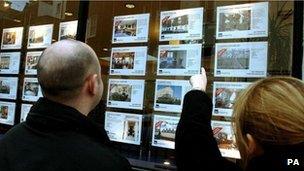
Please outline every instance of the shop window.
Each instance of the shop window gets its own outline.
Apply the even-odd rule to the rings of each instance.
[[[240,158],[233,135],[230,122],[234,100],[240,91],[248,86],[253,81],[273,75],[291,75],[293,15],[293,2],[272,1],[268,2],[236,1],[112,1],[102,2],[94,1],[90,2],[87,29],[86,43],[93,47],[99,58],[102,69],[103,80],[106,87],[103,99],[107,108],[105,127],[113,141],[117,142],[116,147],[131,160],[133,164],[141,165],[143,161],[154,163],[153,167],[170,168],[174,165],[174,141],[176,127],[180,116],[183,97],[190,88],[189,80],[190,76],[199,73],[201,66],[205,67],[208,77],[208,83],[207,92],[213,99],[214,108],[212,125],[223,156],[236,160]]]
[[[29,110],[32,105],[38,98],[42,96],[41,90],[36,76],[37,74],[36,67],[39,57],[44,49],[56,41],[68,38],[75,38],[77,31],[78,9],[79,5],[79,1],[13,1],[8,0],[0,2],[0,24],[1,40],[0,63],[0,132],[4,133],[14,125],[24,121]]]

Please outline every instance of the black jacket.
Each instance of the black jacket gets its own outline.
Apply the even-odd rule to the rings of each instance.
[[[222,157],[218,148],[216,141],[213,136],[211,125],[212,107],[212,101],[204,92],[197,90],[192,90],[185,95],[181,118],[177,127],[175,142],[176,160],[177,167],[179,171],[190,170],[203,170],[210,171],[208,170],[231,171],[239,171],[242,169],[237,165]],[[304,171],[304,144],[297,144],[299,145],[287,146],[281,146],[273,147],[275,146],[264,147],[264,154],[254,158],[249,161],[246,171],[260,171],[264,170],[283,171],[296,171],[300,170]],[[299,159],[300,166],[287,165],[287,159]]]
[[[110,148],[110,142],[104,128],[100,127],[79,112],[75,109],[46,99],[41,97],[31,109],[27,118],[26,122],[17,125],[8,132],[0,142],[0,170],[3,171],[9,170],[14,171],[34,171],[38,170],[45,171],[107,171],[114,171],[131,170],[128,161],[117,153],[117,152]]]

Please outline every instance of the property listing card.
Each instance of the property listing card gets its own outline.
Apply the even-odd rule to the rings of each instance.
[[[7,52],[5,53],[0,53],[0,74],[18,74],[19,72],[20,61],[20,57],[21,53],[19,52]]]
[[[146,70],[147,52],[147,47],[145,46],[141,46],[137,47],[126,47],[112,48],[110,64],[110,75],[135,75],[133,76],[141,75],[141,76],[145,75]]]
[[[27,121],[26,120],[27,116],[30,110],[33,105],[31,104],[22,104],[21,107],[20,123],[21,122]]]
[[[32,52],[27,52],[26,56],[25,71],[25,75],[36,75],[37,73],[37,67],[38,61],[42,53],[42,51],[30,51]]]
[[[27,48],[29,49],[38,48],[45,48],[52,44],[52,40],[53,28],[53,24],[49,24],[45,25],[31,26],[29,28],[28,44]]]
[[[58,40],[71,39],[72,39],[76,40],[77,28],[78,24],[78,20],[74,20],[76,21],[61,22],[59,28],[59,35]]]
[[[3,29],[2,35],[1,48],[2,49],[21,49],[22,44],[23,32],[23,27],[16,27],[12,28],[7,28]]]
[[[183,45],[160,45],[158,51],[158,56],[157,75],[170,76],[191,76],[197,74],[199,74],[201,66],[201,57],[202,45],[200,44],[185,44]]]
[[[190,9],[186,9],[169,11],[165,11],[161,12],[160,17],[160,32],[159,39],[160,41],[181,40],[187,40],[202,39],[203,35],[203,13],[204,9],[202,8],[194,8]]]
[[[152,146],[160,147],[164,148],[173,149],[175,148],[175,136],[178,123],[180,119],[180,117],[174,116],[167,116],[154,114],[153,125],[152,142]]]
[[[144,88],[144,84],[145,84],[144,80],[121,79],[120,79],[109,79],[108,94],[107,103],[107,107],[119,108],[134,109],[142,110],[143,108]]]
[[[217,7],[217,14],[216,35],[216,39],[230,39],[241,38],[264,37],[268,37],[268,2],[260,2],[258,3],[254,3],[238,5],[234,5]]]
[[[226,116],[231,117],[233,110],[233,106],[237,97],[241,91],[248,87],[251,83],[245,82],[214,82],[213,85],[213,115],[216,116]]]
[[[11,102],[8,102],[0,101],[0,123],[10,125],[14,125],[15,112],[16,104]]]
[[[125,113],[113,112],[107,111],[105,114],[105,129],[110,139],[110,140],[120,142],[133,144],[138,145],[140,145],[141,139],[142,119],[142,115],[136,114]]]
[[[211,121],[211,126],[213,131],[214,137],[218,145],[220,151],[223,157],[226,157],[240,159],[240,154],[238,149],[237,148],[236,143],[235,136],[233,132],[231,122],[219,121]]]
[[[149,20],[150,14],[146,13],[148,14],[127,15],[114,17],[113,28],[112,43],[128,43],[143,42],[147,42],[148,40],[149,26]]]
[[[17,97],[18,81],[18,77],[0,77],[0,98],[5,99],[10,99],[15,100]]]
[[[267,62],[268,42],[243,42],[241,43],[216,43],[215,50],[215,64],[214,71],[215,77],[266,77],[267,73]]]
[[[169,80],[157,79],[156,82],[155,88],[154,109],[155,111],[174,112],[181,112],[182,110],[183,98],[186,93],[191,90],[191,86],[188,80]]]
[[[36,78],[24,78],[23,91],[22,100],[27,101],[31,101],[35,102],[36,101],[41,97],[42,97],[42,93],[41,88],[38,82],[38,79]]]

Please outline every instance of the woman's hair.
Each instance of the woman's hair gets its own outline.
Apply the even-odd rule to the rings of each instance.
[[[303,81],[290,77],[271,77],[260,80],[252,84],[238,96],[234,106],[233,119],[234,117],[233,124],[236,137],[236,141],[245,165],[250,157],[247,152],[248,148],[246,134],[251,134],[255,141],[262,146],[287,145],[292,145],[304,142],[304,85]]]

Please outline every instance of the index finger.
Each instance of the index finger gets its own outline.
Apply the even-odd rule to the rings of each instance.
[[[205,74],[206,72],[203,66],[201,69],[201,74]]]

